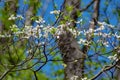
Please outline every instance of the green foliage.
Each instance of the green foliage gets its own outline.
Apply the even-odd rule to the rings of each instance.
[[[35,77],[33,71],[29,70],[24,70],[20,71],[15,72],[17,73],[12,72],[8,74],[10,75],[6,76],[7,77],[3,80],[22,80],[20,79],[29,80],[35,80]],[[38,80],[42,80],[40,79],[44,80],[48,80],[48,79],[44,74],[38,73],[37,74]]]
[[[34,16],[30,19],[34,21],[39,19],[39,17],[38,16]]]
[[[51,34],[55,34],[57,29],[56,28],[52,28],[50,31]]]
[[[117,9],[117,11],[119,19],[120,21],[120,9]]]
[[[77,11],[77,16],[79,17],[83,16],[82,15],[80,11]]]
[[[70,13],[73,9],[75,7],[67,5],[66,7],[66,11],[68,11]]]
[[[38,10],[42,5],[42,3],[38,0],[24,0],[24,4],[28,4],[30,7],[34,7],[33,13],[36,14]]]

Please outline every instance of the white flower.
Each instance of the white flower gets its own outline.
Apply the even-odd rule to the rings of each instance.
[[[13,28],[17,28],[17,25],[16,24],[12,24],[14,25],[10,26],[11,30]]]
[[[104,25],[102,24],[100,27],[93,31],[97,32],[95,31],[100,31],[105,29]]]
[[[86,77],[85,78],[81,78],[81,80],[91,80]]]
[[[86,41],[87,40],[81,39],[77,42],[80,44],[84,44]]]
[[[77,24],[84,22],[83,21],[83,19],[79,19],[81,20],[74,22]]]
[[[26,53],[32,53],[33,50],[31,48],[29,51],[28,49]]]
[[[41,28],[43,28],[43,25],[40,25]]]
[[[103,46],[104,45],[107,47],[109,47],[109,43],[107,42],[103,42]]]
[[[48,26],[43,28],[44,32],[44,35],[42,35],[46,38],[47,38],[49,34],[48,33],[50,32],[51,28],[52,27]]]
[[[115,60],[118,61],[118,60],[117,56],[119,55],[115,54],[112,56],[107,57],[111,60]]]
[[[102,35],[105,39],[106,37],[110,38],[111,37],[110,34],[105,33]]]
[[[1,35],[0,33],[0,38],[4,38],[5,36],[6,35]]]
[[[77,80],[78,78],[78,76],[73,76],[69,79],[72,80]]]
[[[120,36],[117,35],[116,38],[119,39],[120,39]]]
[[[101,36],[103,35],[102,32],[99,32],[98,35]]]
[[[89,30],[84,33],[87,34],[94,32],[94,31],[91,27]]]
[[[100,28],[102,30],[105,28],[104,25],[101,25]]]
[[[105,25],[109,27],[110,28],[114,28],[114,26],[106,23],[107,22],[100,22],[98,21],[99,26],[100,25],[104,25],[105,27]]]
[[[34,22],[39,23],[45,23],[45,19],[44,21],[42,17],[38,17],[40,18]]]
[[[16,18],[13,13],[8,19],[9,20],[15,20]]]
[[[57,36],[57,40],[58,39],[61,37]]]
[[[118,39],[120,39],[120,37],[117,33],[117,32],[112,36],[114,36]]]
[[[0,39],[1,38],[11,37],[13,35],[7,34],[3,35],[0,35]]]
[[[69,23],[68,21],[67,25],[71,25],[70,21]]]
[[[46,30],[43,36],[46,38],[48,37],[48,32]]]
[[[94,31],[91,27],[89,30],[90,34],[91,33]]]
[[[51,11],[50,14],[59,14],[60,12],[60,10],[53,10],[55,11]]]
[[[61,33],[62,35],[61,30],[57,30],[55,34],[57,35],[61,35]]]
[[[120,53],[120,50],[116,51],[119,53]]]
[[[23,19],[23,16],[21,15],[17,15],[17,18]]]
[[[23,19],[23,17],[24,16],[20,15],[15,16],[13,13],[8,19],[9,20],[14,20],[18,18]]]

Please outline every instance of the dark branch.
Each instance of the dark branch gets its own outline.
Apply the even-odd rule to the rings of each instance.
[[[104,66],[102,70],[92,78],[89,80],[94,80],[99,77],[102,73],[107,71],[115,67],[118,63],[117,61],[114,65],[106,66]]]
[[[81,12],[87,10],[95,1],[96,0],[92,0],[86,7],[79,10]]]

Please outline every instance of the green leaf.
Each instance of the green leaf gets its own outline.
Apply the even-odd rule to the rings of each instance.
[[[82,16],[80,15],[82,15],[80,11],[77,11],[77,16],[80,17]]]
[[[50,31],[51,34],[55,34],[57,29],[58,28],[52,28]]]
[[[67,5],[66,8],[67,11],[70,12],[73,10],[73,6],[71,6]]]

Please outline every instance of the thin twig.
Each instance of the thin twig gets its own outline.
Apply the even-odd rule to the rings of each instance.
[[[13,67],[4,72],[2,76],[1,75],[0,80],[2,80],[8,73],[12,71],[12,69],[13,69],[17,66],[13,66]]]
[[[45,60],[46,59],[44,64],[41,66],[36,70],[34,71],[37,72],[44,66],[45,66],[48,60],[48,58],[46,54],[46,44],[44,44],[43,48],[44,46],[43,52],[45,56]]]
[[[34,72],[35,80],[39,80],[38,79],[37,75],[35,71],[32,72]]]
[[[95,1],[96,0],[92,0],[86,7],[79,10],[81,12],[87,10]]]
[[[109,70],[113,68],[117,65],[117,62],[113,65],[103,67],[103,69],[97,74],[92,78],[89,80],[94,80],[99,77],[102,73]]]

